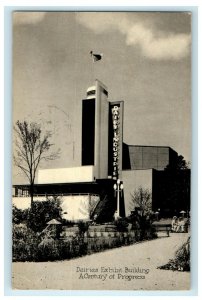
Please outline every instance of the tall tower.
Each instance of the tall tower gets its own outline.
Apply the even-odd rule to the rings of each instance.
[[[82,165],[94,165],[95,171],[94,169],[95,179],[106,179],[108,176],[108,125],[109,109],[108,94],[107,87],[103,83],[96,79],[95,85],[87,89],[87,98],[82,101]]]

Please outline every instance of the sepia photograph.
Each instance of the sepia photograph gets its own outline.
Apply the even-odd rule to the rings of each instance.
[[[17,290],[35,290],[178,291],[191,290],[191,243],[191,188],[192,126],[191,111],[192,103],[191,60],[192,34],[191,30],[192,14],[188,11],[128,11],[14,11],[12,15],[12,113],[13,127],[12,144],[13,152],[12,175],[12,289]]]

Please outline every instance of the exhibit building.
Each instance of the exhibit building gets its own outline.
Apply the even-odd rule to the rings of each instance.
[[[62,216],[64,219],[77,221],[91,219],[100,222],[106,222],[110,221],[114,218],[128,216],[134,208],[134,204],[131,203],[132,196],[140,187],[144,190],[151,192],[152,210],[160,212],[165,215],[169,215],[181,210],[189,211],[190,207],[190,170],[181,170],[177,172],[168,171],[166,167],[170,165],[174,165],[177,160],[178,153],[168,146],[154,146],[128,145],[123,142],[124,101],[108,101],[108,88],[101,82],[95,79],[95,84],[87,89],[86,98],[82,100],[82,128],[81,151],[81,166],[71,168],[49,169],[40,169],[38,172],[38,181],[34,187],[34,200],[43,201],[52,196],[59,196],[61,200]],[[13,204],[19,208],[24,209],[30,207],[29,190],[29,185],[14,185],[15,193],[13,197]]]

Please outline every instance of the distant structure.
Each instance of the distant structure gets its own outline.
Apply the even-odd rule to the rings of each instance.
[[[155,213],[161,211],[161,216],[170,217],[177,214],[183,209],[188,213],[190,209],[190,181],[191,173],[190,169],[176,170],[167,169],[167,166],[174,165],[178,157],[178,153],[169,147],[159,146],[134,146],[123,144],[123,167],[122,176],[124,184],[124,195],[125,199],[131,199],[131,194],[140,187],[151,191],[152,199],[152,209]],[[126,212],[128,213],[130,209],[130,202],[126,202]]]
[[[35,186],[34,196],[34,200],[45,200],[45,196],[58,195],[62,198],[61,203],[63,214],[63,218],[76,221],[94,219],[96,215],[96,221],[101,222],[111,221],[115,216],[122,217],[131,213],[131,194],[140,187],[145,188],[150,190],[152,195],[152,207],[154,211],[159,210],[165,215],[171,215],[175,212],[182,209],[186,211],[190,210],[190,170],[185,170],[181,171],[176,174],[171,174],[164,169],[178,158],[178,153],[171,148],[166,146],[156,146],[128,145],[123,143],[124,101],[108,101],[108,88],[101,82],[97,79],[92,87],[87,88],[86,98],[82,100],[82,124],[81,157],[81,166],[72,168],[52,169],[43,169],[38,171],[38,182]],[[12,201],[18,208],[25,208],[30,205],[28,196],[29,192],[29,185],[15,185],[15,196]]]
[[[148,146],[132,145],[128,145],[124,143],[123,146],[124,151],[123,162],[123,169],[142,170],[147,169],[164,170],[171,162],[176,161],[176,160],[178,156],[177,152],[172,149],[172,148],[165,146]]]

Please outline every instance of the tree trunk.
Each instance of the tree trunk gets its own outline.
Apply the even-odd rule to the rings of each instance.
[[[34,185],[32,182],[30,185],[30,191],[31,205],[31,210],[33,206],[33,199],[34,189]]]

